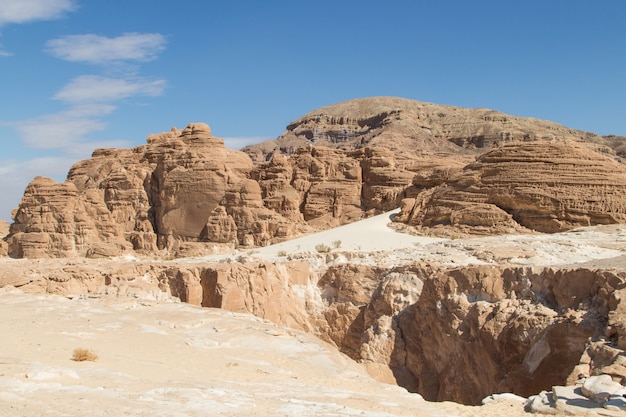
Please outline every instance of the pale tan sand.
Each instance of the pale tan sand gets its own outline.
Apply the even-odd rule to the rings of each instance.
[[[6,287],[0,290],[0,417],[17,416],[296,416],[525,416],[521,403],[514,401],[498,401],[482,407],[467,407],[451,403],[428,403],[400,388],[375,382],[363,368],[313,336],[277,326],[253,316],[196,307],[171,301],[104,297],[96,299],[69,299],[59,296],[28,294]],[[508,263],[522,265],[623,265],[626,258],[626,228],[622,226],[601,226],[553,235],[524,235],[446,240],[399,234],[386,226],[391,212],[361,222],[258,250],[253,256],[269,259],[286,259],[278,256],[279,250],[321,262],[314,245],[341,240],[341,246],[331,252],[328,262],[343,262],[351,251],[359,253],[350,261],[389,264],[424,260],[453,265],[477,263]],[[33,261],[0,259],[0,269],[16,275]],[[91,349],[100,356],[96,362],[73,362],[72,351],[79,347]],[[72,260],[65,263],[80,263],[135,262],[132,256],[109,260]],[[202,262],[222,256],[181,260],[176,262]],[[46,260],[41,265],[62,261]]]
[[[0,416],[288,416],[525,416],[521,403],[513,401],[498,402],[482,407],[467,407],[452,403],[429,403],[401,388],[374,381],[363,368],[313,336],[277,326],[256,317],[219,310],[198,308],[182,303],[122,298],[80,299],[70,300],[60,296],[27,294],[6,286],[0,293]],[[76,362],[71,359],[73,350],[78,347],[90,349],[100,357],[94,362]]]

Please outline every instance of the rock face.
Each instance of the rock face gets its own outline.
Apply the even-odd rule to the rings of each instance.
[[[216,244],[231,248],[263,246],[315,230],[322,230],[397,207],[412,186],[413,173],[398,167],[393,154],[383,149],[371,148],[350,152],[321,147],[305,147],[290,157],[278,155],[268,162],[255,167],[246,153],[226,149],[221,139],[213,137],[208,125],[196,123],[186,128],[149,136],[146,145],[127,150],[97,149],[90,159],[74,164],[65,183],[56,183],[50,179],[37,177],[27,188],[7,238],[9,256],[16,257],[112,256],[131,251],[146,253],[165,251],[179,255],[204,254],[214,249]]]
[[[470,267],[462,269],[442,269],[419,265],[390,269],[348,265],[330,268],[318,283],[329,306],[323,313],[326,324],[320,328],[322,336],[353,358],[366,364],[372,373],[382,380],[392,380],[430,400],[447,400],[475,404],[490,393],[507,392],[527,396],[566,382],[581,360],[590,338],[615,337],[615,321],[607,319],[615,308],[613,299],[624,281],[624,275],[608,271],[480,267]],[[394,376],[385,373],[385,364]],[[597,359],[593,369],[601,369]]]
[[[250,159],[243,153],[226,149],[222,140],[212,137],[209,127],[203,124],[191,124],[186,128],[148,137],[148,144],[130,150],[102,149],[95,151],[91,159],[79,162],[72,167],[65,183],[55,183],[50,179],[36,178],[28,187],[16,213],[9,237],[9,254],[14,257],[107,256],[116,255],[133,249],[142,252],[154,252],[160,249],[174,247],[177,242],[197,241],[211,212],[218,206],[227,188],[244,180],[252,167]]]
[[[440,226],[478,233],[500,233],[526,229],[549,233],[567,230],[575,227],[602,224],[624,223],[626,219],[626,168],[615,160],[592,151],[588,148],[572,142],[531,142],[527,143],[506,144],[486,153],[443,184],[420,194],[417,198],[403,202],[402,213],[395,219],[412,225],[432,228]]]
[[[0,256],[7,256],[8,247],[7,243],[3,240],[6,235],[8,234],[9,230],[9,225],[7,222],[3,221],[0,220]]]
[[[348,101],[316,110],[289,125],[287,130],[278,140],[245,149],[246,153],[227,149],[206,124],[198,123],[147,137],[147,144],[133,149],[97,149],[90,159],[74,164],[63,184],[37,177],[26,190],[0,254],[6,251],[11,257],[113,256],[132,251],[143,253],[167,252],[176,256],[208,254],[240,247],[266,246],[306,233],[334,227],[402,206],[402,213],[395,220],[419,227],[451,226],[456,232],[499,233],[532,229],[543,232],[555,232],[577,226],[626,222],[624,188],[626,184],[624,167],[615,161],[622,139],[614,137],[607,139],[543,121],[515,117],[484,109],[465,109],[386,97]],[[602,150],[607,157],[591,150]]]
[[[433,156],[449,154],[462,155],[473,155],[477,149],[488,148],[511,141],[524,141],[562,139],[582,140],[601,139],[595,135],[567,128],[552,122],[513,116],[489,109],[472,109],[428,103],[394,97],[372,97],[346,101],[317,109],[290,124],[287,129],[277,140],[249,146],[243,149],[255,160],[262,160],[275,153],[291,154],[306,143],[348,150],[370,147],[384,147],[403,157],[404,163],[411,164],[410,160],[428,155]]]

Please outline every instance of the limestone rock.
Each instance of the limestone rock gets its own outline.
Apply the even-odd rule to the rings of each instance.
[[[236,242],[239,246],[264,246],[282,241],[288,238],[299,234],[298,223],[289,220],[278,213],[265,207],[262,197],[260,184],[251,179],[245,179],[226,190],[221,203],[225,210],[212,213],[207,224],[207,231],[209,227],[209,223],[217,221],[216,216],[222,216],[222,222],[227,222],[228,226],[224,230],[230,233],[235,232]],[[227,237],[219,237],[219,241],[228,241]],[[303,221],[299,226],[304,227]],[[226,218],[223,217],[226,212]]]
[[[104,201],[104,191],[92,189],[80,194],[73,182],[57,183],[46,177],[37,177],[27,187],[23,198],[17,211],[7,239],[9,244],[9,256],[22,258],[57,257],[87,255],[97,242],[107,249],[105,250],[118,254],[131,247],[130,243],[124,240],[124,231],[114,220]]]
[[[227,261],[211,263],[204,259],[167,262],[131,258],[128,262],[78,258],[55,260],[11,260],[0,268],[0,286],[13,285],[25,291],[89,296],[149,294],[152,298],[173,296],[192,304],[254,314],[277,324],[313,332],[362,364],[381,381],[394,382],[431,400],[449,400],[476,405],[488,395],[505,391],[526,396],[564,384],[577,366],[587,364],[589,374],[606,373],[617,381],[624,362],[623,351],[609,344],[589,341],[603,339],[611,325],[610,312],[615,311],[613,294],[624,286],[626,278],[622,271],[604,270],[484,266],[450,268],[419,263],[387,267],[371,265],[339,264],[317,270],[308,262],[269,263],[260,261],[251,254]]]
[[[625,392],[623,386],[612,379],[610,375],[602,374],[603,375],[591,376],[585,380],[582,386],[582,393],[588,398],[602,404],[609,400],[612,395],[619,393],[621,394]]]
[[[65,183],[55,183],[50,180],[36,179],[26,190],[7,241],[9,254],[14,257],[114,256],[131,251],[145,254],[163,251],[182,256],[215,252],[209,245],[252,247],[269,245],[306,233],[348,223],[395,207],[412,186],[413,173],[398,166],[393,155],[387,150],[370,148],[349,153],[325,147],[305,147],[290,157],[276,155],[270,162],[254,167],[246,153],[225,149],[222,140],[212,136],[207,125],[196,122],[183,129],[148,136],[147,144],[133,149],[97,149],[90,159],[74,164]]]
[[[543,232],[558,232],[581,226],[626,222],[626,168],[614,160],[573,142],[536,142],[506,144],[479,157],[476,163],[470,164],[444,184],[422,193],[414,200],[407,200],[396,220],[424,228],[446,227],[473,233],[503,233],[528,229]]]
[[[300,263],[279,267],[269,264],[262,263],[234,264],[216,264],[201,270],[197,275],[202,291],[201,305],[207,307],[222,308],[237,312],[248,312],[278,324],[307,331],[312,331],[312,325],[306,314],[307,297],[302,297],[300,289],[305,288],[309,285],[312,275],[308,265]],[[280,304],[275,302],[281,300]]]

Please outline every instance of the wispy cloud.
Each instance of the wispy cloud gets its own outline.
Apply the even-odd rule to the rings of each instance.
[[[65,13],[76,9],[76,4],[74,0],[2,0],[0,3],[0,27],[9,24],[17,24],[26,23],[39,20],[50,20],[62,17]]]
[[[0,29],[9,24],[22,24],[40,20],[49,20],[61,18],[68,12],[75,10],[77,8],[75,0],[0,0]],[[0,57],[8,57],[14,54],[4,49],[4,45],[0,42]]]
[[[127,79],[112,78],[94,75],[84,75],[76,78],[71,81],[55,94],[53,98],[70,103],[87,103],[110,102],[119,100],[134,96],[157,96],[162,94],[166,83],[164,80],[159,80],[149,81],[141,78]]]
[[[68,104],[70,108],[64,111],[10,123],[25,144],[31,149],[44,150],[57,150],[67,154],[81,156],[96,147],[118,147],[125,146],[126,142],[116,141],[97,143],[88,139],[90,134],[105,130],[108,126],[104,120],[106,116],[117,110],[116,102],[132,97],[143,96],[155,97],[163,94],[166,84],[165,80],[148,80],[138,76],[133,71],[115,78],[98,75],[81,75],[71,80],[56,93],[52,98]],[[83,62],[102,65],[119,62],[152,60],[165,46],[164,38],[158,34],[144,34],[132,33],[113,38],[108,38],[95,35],[75,35],[52,40],[47,43],[48,51],[57,57],[70,61]]]
[[[12,127],[17,131],[22,140],[29,148],[39,150],[60,150],[66,153],[75,154],[77,145],[85,141],[85,135],[105,129],[106,125],[101,118],[115,110],[115,106],[105,105],[103,106],[92,106],[88,109],[84,108],[73,108],[63,112],[45,115],[12,123]]]
[[[46,50],[55,57],[72,62],[79,62],[93,64],[107,64],[121,62],[145,62],[153,60],[165,49],[166,42],[165,37],[157,33],[127,33],[120,36],[111,38],[93,34],[71,35],[51,40],[46,43]]]

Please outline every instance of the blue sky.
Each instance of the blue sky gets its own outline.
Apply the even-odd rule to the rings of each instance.
[[[397,96],[448,105],[491,108],[512,114],[552,120],[573,128],[604,134],[626,134],[626,0],[498,0],[398,0],[391,2],[364,0],[305,1],[293,0],[0,0],[0,219],[9,220],[11,209],[17,206],[27,183],[38,174],[63,181],[72,163],[88,157],[96,147],[134,147],[143,144],[147,135],[201,121],[211,124],[214,135],[225,139],[227,146],[237,149],[246,144],[277,137],[289,122],[316,108],[352,98],[382,95]]]

